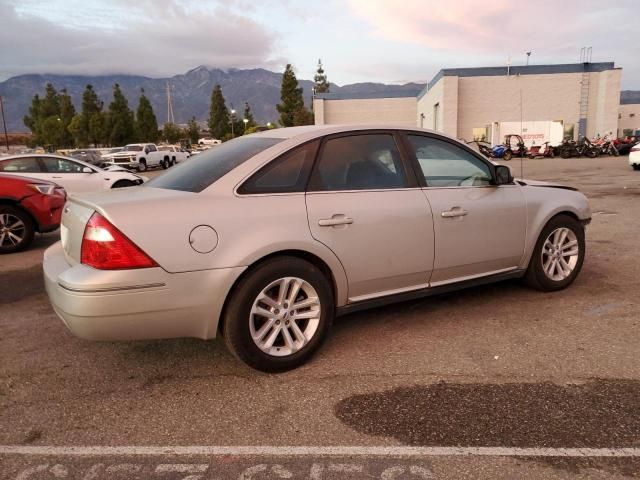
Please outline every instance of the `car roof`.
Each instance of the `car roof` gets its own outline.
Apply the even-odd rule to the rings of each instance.
[[[430,133],[456,140],[457,139],[442,132],[426,129],[399,124],[380,123],[382,124],[346,124],[324,125],[312,125],[291,127],[270,129],[252,134],[252,136],[257,136],[265,138],[269,138],[292,139],[298,137],[312,138],[322,136],[329,134],[357,131],[378,130],[395,130],[410,131],[420,133]]]
[[[40,157],[56,158],[61,159],[72,161],[94,169],[95,169],[95,166],[91,164],[79,159],[61,155],[51,154],[36,154],[33,153],[29,154],[18,154],[0,158],[0,162],[7,160],[23,158],[30,158],[35,156]]]

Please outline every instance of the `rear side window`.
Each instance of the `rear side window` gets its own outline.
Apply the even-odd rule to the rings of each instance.
[[[40,166],[37,161],[35,157],[24,157],[22,158],[11,159],[5,160],[0,160],[0,171],[9,173],[13,172],[20,173],[40,173],[41,171]]]
[[[323,147],[311,181],[310,190],[321,191],[359,190],[401,188],[407,186],[407,179],[395,141],[391,134],[368,134],[364,135],[356,135],[334,138],[327,140]]]
[[[199,192],[208,187],[235,168],[259,153],[284,140],[279,138],[264,138],[247,136],[235,139],[213,147],[206,151],[190,158],[188,162],[181,163],[159,176],[144,184],[145,186],[192,192]]]
[[[269,163],[250,178],[237,190],[241,194],[289,193],[296,192],[304,192],[308,178],[319,143],[319,141],[314,141],[295,148]]]

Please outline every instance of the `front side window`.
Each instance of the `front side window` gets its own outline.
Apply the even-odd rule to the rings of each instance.
[[[192,192],[200,192],[237,167],[252,157],[284,140],[280,138],[271,138],[244,136],[223,143],[193,157],[187,162],[182,162],[165,173],[144,184],[145,186]]]
[[[313,141],[297,147],[281,156],[264,167],[245,182],[237,191],[241,194],[254,194],[304,192],[308,178],[319,143],[319,141]]]
[[[432,187],[473,186],[485,186],[490,184],[492,179],[491,171],[488,165],[470,153],[460,147],[446,141],[431,137],[410,135],[408,138],[415,153],[426,182],[427,186]]]
[[[152,152],[158,151],[155,145],[150,144],[148,145],[147,145],[145,150],[147,153]]]
[[[75,162],[60,158],[50,157],[42,157],[41,160],[44,166],[46,172],[51,173],[82,173],[84,165]]]
[[[327,140],[323,148],[310,185],[310,190],[323,191],[356,190],[402,188],[407,186],[407,179],[395,141],[391,134],[370,134],[366,135],[356,135],[334,138]]]
[[[35,157],[24,157],[20,158],[11,159],[0,161],[0,171],[10,173],[41,173],[40,167]]]

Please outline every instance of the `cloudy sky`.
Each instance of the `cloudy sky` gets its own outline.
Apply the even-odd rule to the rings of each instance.
[[[541,0],[531,1],[495,0],[215,0],[0,0],[0,80],[23,73],[53,73],[98,74],[126,73],[160,77],[178,74],[200,65],[223,68],[261,67],[280,71],[287,62],[293,63],[299,78],[312,78],[318,57],[322,59],[330,81],[341,84],[365,81],[403,82],[428,80],[441,68],[452,67],[504,65],[509,57],[513,65],[525,63],[527,51],[532,51],[531,63],[570,63],[578,61],[581,46],[593,46],[593,61],[613,61],[624,69],[622,88],[640,90],[640,29],[637,24],[637,0]]]

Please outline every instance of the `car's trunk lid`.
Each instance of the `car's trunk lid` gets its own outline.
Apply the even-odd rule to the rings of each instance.
[[[144,210],[153,215],[154,205],[161,200],[165,201],[173,197],[185,197],[193,194],[177,191],[144,187],[134,187],[128,188],[111,190],[104,192],[89,193],[77,195],[71,195],[64,206],[61,222],[61,241],[66,259],[72,266],[81,262],[81,247],[86,225],[93,214],[97,211],[118,227],[118,222],[113,222],[110,212],[121,212],[120,216],[129,209],[137,211]]]

